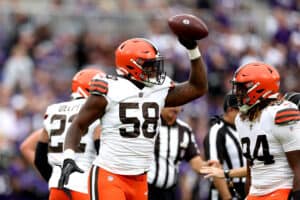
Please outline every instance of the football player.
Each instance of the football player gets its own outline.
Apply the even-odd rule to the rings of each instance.
[[[200,173],[201,173],[205,174],[204,178],[212,178],[210,177],[219,178],[224,178],[229,179],[227,178],[243,177],[247,176],[247,167],[236,168],[229,170],[223,170],[222,166],[221,164],[214,161],[214,167],[208,167],[206,166],[201,168]],[[285,99],[296,104],[298,106],[298,110],[299,110],[300,100],[300,93],[294,92],[287,92],[286,94],[285,92],[284,99]],[[213,161],[208,161],[209,163]]]
[[[274,199],[287,200],[291,190],[294,199],[300,199],[300,133],[300,113],[297,106],[289,101],[280,98],[279,90],[280,82],[280,75],[274,67],[260,62],[253,62],[238,68],[234,75],[232,82],[233,86],[233,92],[237,97],[239,104],[240,111],[235,120],[236,127],[240,137],[243,153],[247,160],[247,180],[250,181],[250,190],[246,200],[255,200]]]
[[[153,156],[154,142],[159,126],[159,121],[160,111],[163,107],[178,106],[186,103],[204,95],[207,91],[207,79],[205,65],[202,58],[196,41],[184,38],[179,39],[182,45],[188,49],[188,54],[191,61],[191,70],[189,80],[176,86],[165,73],[163,67],[163,59],[158,50],[150,41],[143,38],[133,38],[123,42],[115,51],[115,61],[117,72],[121,75],[116,77],[96,78],[91,82],[90,91],[91,95],[82,108],[77,118],[73,121],[71,126],[68,130],[67,136],[65,141],[63,171],[60,181],[62,187],[65,183],[65,181],[72,172],[76,172],[79,168],[74,160],[74,154],[76,147],[88,126],[97,119],[101,119],[101,125],[102,129],[101,138],[101,146],[99,154],[93,164],[90,174],[89,180],[90,186],[89,191],[91,199],[118,200],[147,200],[147,181],[146,174],[149,169]]]
[[[76,199],[80,200],[89,199],[88,192],[88,171],[93,161],[96,156],[96,152],[99,147],[99,135],[100,129],[97,122],[93,123],[86,131],[86,135],[81,138],[80,142],[75,151],[75,159],[80,168],[79,173],[75,173],[70,176],[68,183],[61,189],[58,188],[58,181],[61,174],[61,166],[63,159],[63,143],[66,136],[66,131],[84,103],[89,95],[89,83],[94,76],[104,76],[103,72],[97,69],[88,68],[78,72],[73,78],[72,83],[72,100],[48,106],[44,119],[44,128],[38,130],[33,133],[22,143],[21,148],[22,153],[29,162],[34,164],[46,181],[47,179],[50,190],[49,200],[63,200]]]

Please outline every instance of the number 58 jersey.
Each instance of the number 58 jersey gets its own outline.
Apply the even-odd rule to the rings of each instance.
[[[296,105],[287,101],[283,101],[267,107],[263,110],[259,118],[252,122],[246,120],[242,120],[238,114],[236,120],[236,127],[241,139],[243,154],[250,161],[251,181],[250,194],[258,196],[264,195],[272,192],[278,189],[291,188],[293,187],[293,174],[286,157],[285,152],[300,150],[300,115]]]
[[[52,173],[49,182],[49,188],[58,188],[58,181],[61,174],[61,168],[63,161],[63,145],[66,135],[67,131],[70,126],[72,121],[78,113],[80,109],[86,100],[84,99],[77,99],[79,100],[74,100],[51,105],[47,109],[44,121],[44,127],[47,132],[49,136],[48,161],[53,167]],[[89,128],[87,133],[82,137],[79,145],[75,155],[76,155],[75,160],[77,164],[85,173],[79,173],[75,172],[70,175],[70,178],[68,183],[65,187],[72,190],[84,193],[88,193],[87,187],[88,179],[88,172],[91,165],[96,156],[96,151],[94,145],[93,138],[94,130],[99,122],[94,122]]]
[[[106,99],[108,103],[104,114],[101,119],[101,141],[99,154],[93,164],[111,172],[116,174],[127,175],[136,175],[144,173],[148,171],[153,158],[154,144],[154,140],[158,131],[160,111],[163,106],[164,108],[165,99],[168,93],[169,89],[173,87],[173,82],[167,77],[162,85],[154,85],[150,87],[139,88],[129,80],[121,77],[107,77],[93,80],[91,83],[91,95],[103,95]]]

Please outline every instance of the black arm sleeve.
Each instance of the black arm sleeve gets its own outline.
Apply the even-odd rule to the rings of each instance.
[[[97,153],[97,156],[99,154],[100,140],[101,139],[96,139],[95,141],[94,139],[94,143],[95,149]]]
[[[35,165],[42,177],[48,182],[51,176],[52,170],[52,166],[48,163],[48,159],[47,155],[48,151],[48,143],[38,142],[36,148],[34,162]]]

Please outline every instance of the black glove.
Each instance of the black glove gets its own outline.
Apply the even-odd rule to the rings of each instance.
[[[63,167],[61,171],[61,175],[59,181],[59,185],[57,186],[61,189],[65,188],[64,187],[64,185],[68,184],[70,174],[74,172],[76,172],[83,173],[84,171],[78,167],[73,159],[68,159],[70,158],[63,160]]]
[[[185,47],[190,50],[195,48],[197,47],[197,43],[196,40],[188,39],[190,38],[179,37],[178,39],[181,44]]]

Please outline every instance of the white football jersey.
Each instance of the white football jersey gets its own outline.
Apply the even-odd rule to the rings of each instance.
[[[171,79],[167,77],[162,85],[155,85],[151,87],[146,87],[140,89],[130,81],[121,77],[108,77],[97,80],[98,85],[107,86],[107,92],[104,94],[91,91],[92,94],[104,95],[108,102],[105,113],[101,119],[101,128],[102,126],[100,150],[99,155],[93,163],[98,166],[113,173],[124,175],[137,175],[148,171],[153,157],[154,145],[154,141],[158,131],[160,111],[164,106],[165,101],[169,88],[173,86]],[[104,89],[99,88],[99,92]]]
[[[288,163],[285,152],[300,150],[300,129],[299,112],[295,104],[287,101],[283,101],[271,106],[269,106],[263,110],[260,117],[252,123],[247,120],[242,120],[239,115],[236,118],[236,127],[241,139],[243,153],[246,158],[250,160],[251,180],[250,194],[258,196],[264,195],[272,192],[278,189],[289,188],[293,188],[293,173]],[[290,120],[291,113],[295,114],[294,120]]]
[[[50,141],[49,140],[48,157],[48,161],[53,167],[52,175],[49,181],[49,188],[57,188],[59,179],[61,174],[61,168],[63,161],[63,145],[66,135],[67,131],[70,126],[72,121],[79,111],[82,106],[86,100],[84,99],[79,99],[66,102],[50,105],[47,109],[45,116],[44,122],[44,126],[49,135]],[[85,173],[81,173],[75,172],[70,175],[68,184],[65,187],[72,190],[84,193],[88,193],[88,173],[91,165],[96,156],[96,152],[93,139],[94,130],[99,122],[94,122],[89,128],[87,134],[82,137],[79,145],[76,151],[76,155],[75,159],[76,163]]]

